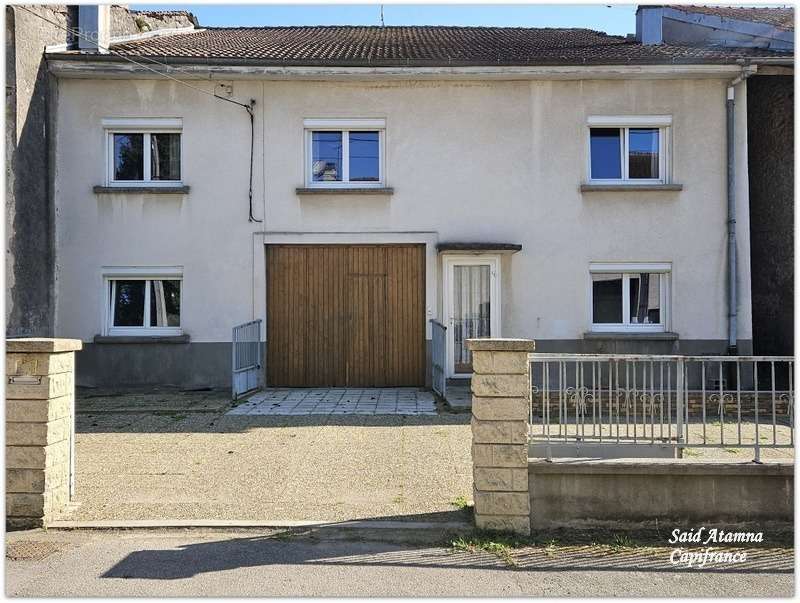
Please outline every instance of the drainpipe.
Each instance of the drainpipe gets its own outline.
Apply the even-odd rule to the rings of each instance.
[[[735,159],[735,86],[742,82],[756,72],[756,66],[745,65],[739,75],[729,82],[727,89],[726,110],[727,160],[727,215],[728,261],[728,355],[734,356],[738,355],[737,342],[738,302],[737,296],[738,282],[736,247],[736,213],[735,184],[736,180]]]

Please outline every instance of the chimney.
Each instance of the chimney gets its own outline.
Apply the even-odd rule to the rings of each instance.
[[[664,10],[662,6],[652,5],[641,5],[637,7],[636,18],[636,40],[646,45],[663,44],[662,22]]]
[[[78,48],[83,51],[101,53],[105,54],[110,43],[111,20],[110,13],[110,5],[78,5],[78,28],[80,35],[78,41]]]

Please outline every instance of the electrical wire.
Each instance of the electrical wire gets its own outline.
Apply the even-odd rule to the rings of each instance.
[[[162,72],[102,45],[76,28],[70,28],[36,13],[24,6],[18,6],[14,8],[22,9],[38,18],[55,26],[75,36],[83,39],[95,44],[98,48],[108,53],[154,73],[176,82],[193,90],[212,97],[216,99],[232,103],[248,109],[249,105],[236,100],[226,98],[209,91],[191,85],[184,81]],[[141,59],[146,60],[152,63],[171,69],[188,73],[181,69],[156,60],[150,57],[142,56]]]
[[[251,102],[247,109],[250,119],[251,133],[250,156],[249,187],[248,197],[249,195],[249,222],[263,223],[263,219],[258,219],[253,216],[253,174],[254,152],[254,112],[255,100],[251,99]]]
[[[253,174],[254,152],[254,108],[256,101],[251,99],[249,105],[236,100],[218,96],[215,92],[211,92],[192,85],[184,81],[162,72],[102,45],[97,41],[84,34],[77,28],[70,28],[47,18],[23,6],[16,6],[19,8],[42,20],[63,30],[72,35],[88,41],[96,45],[99,49],[177,83],[218,100],[228,102],[244,108],[250,117],[251,133],[248,198],[249,202],[249,222],[264,222],[255,218],[253,214]],[[169,69],[173,69],[187,73],[186,71],[148,57],[143,55],[142,59]]]

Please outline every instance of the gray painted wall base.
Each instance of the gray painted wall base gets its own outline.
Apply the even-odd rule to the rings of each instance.
[[[99,387],[159,385],[185,387],[220,387],[229,388],[231,384],[231,342],[210,342],[175,344],[158,343],[148,344],[85,343],[83,350],[76,354],[76,384],[80,386]]]
[[[76,354],[76,385],[102,387],[164,385],[183,387],[216,387],[229,388],[231,384],[231,342],[146,343],[84,343],[84,349]],[[673,341],[651,340],[543,340],[537,341],[537,352],[592,353],[615,353],[694,354],[724,353],[727,343],[723,340],[683,340]],[[430,365],[431,343],[429,339],[426,343],[426,386],[430,387],[431,376]],[[739,349],[742,354],[750,353],[753,341],[741,340]],[[265,348],[263,357],[267,358]]]

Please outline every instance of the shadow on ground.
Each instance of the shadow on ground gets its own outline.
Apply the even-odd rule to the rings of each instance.
[[[246,567],[268,567],[272,565],[341,566],[385,566],[427,568],[469,568],[538,571],[609,571],[674,572],[681,569],[670,563],[671,547],[615,549],[606,545],[576,545],[556,546],[543,544],[516,548],[505,559],[484,551],[467,552],[456,550],[443,542],[442,547],[396,545],[377,542],[318,542],[283,533],[275,535],[238,537],[188,544],[170,548],[137,551],[129,554],[103,574],[102,578],[173,580],[190,578],[202,574]],[[747,553],[747,561],[738,564],[710,565],[689,571],[707,573],[747,574],[770,573],[793,573],[793,550],[784,548],[761,548],[757,549],[736,549]]]
[[[232,401],[228,390],[205,390],[185,391],[174,388],[143,388],[118,391],[80,388],[77,393],[76,406],[76,432],[81,433],[230,433],[243,432],[256,428],[269,428],[331,426],[386,427],[409,425],[465,425],[470,423],[470,413],[454,410],[439,400],[436,404],[438,415],[369,415],[365,414],[345,415],[229,415],[225,413],[248,400]]]
[[[222,413],[194,413],[186,411],[176,411],[171,413],[150,414],[146,413],[81,413],[76,416],[76,432],[80,434],[103,433],[231,433],[244,432],[259,428],[311,427],[328,426],[373,427],[454,425],[469,425],[471,415],[455,413],[431,416],[387,415],[312,415],[302,416],[226,415]]]

